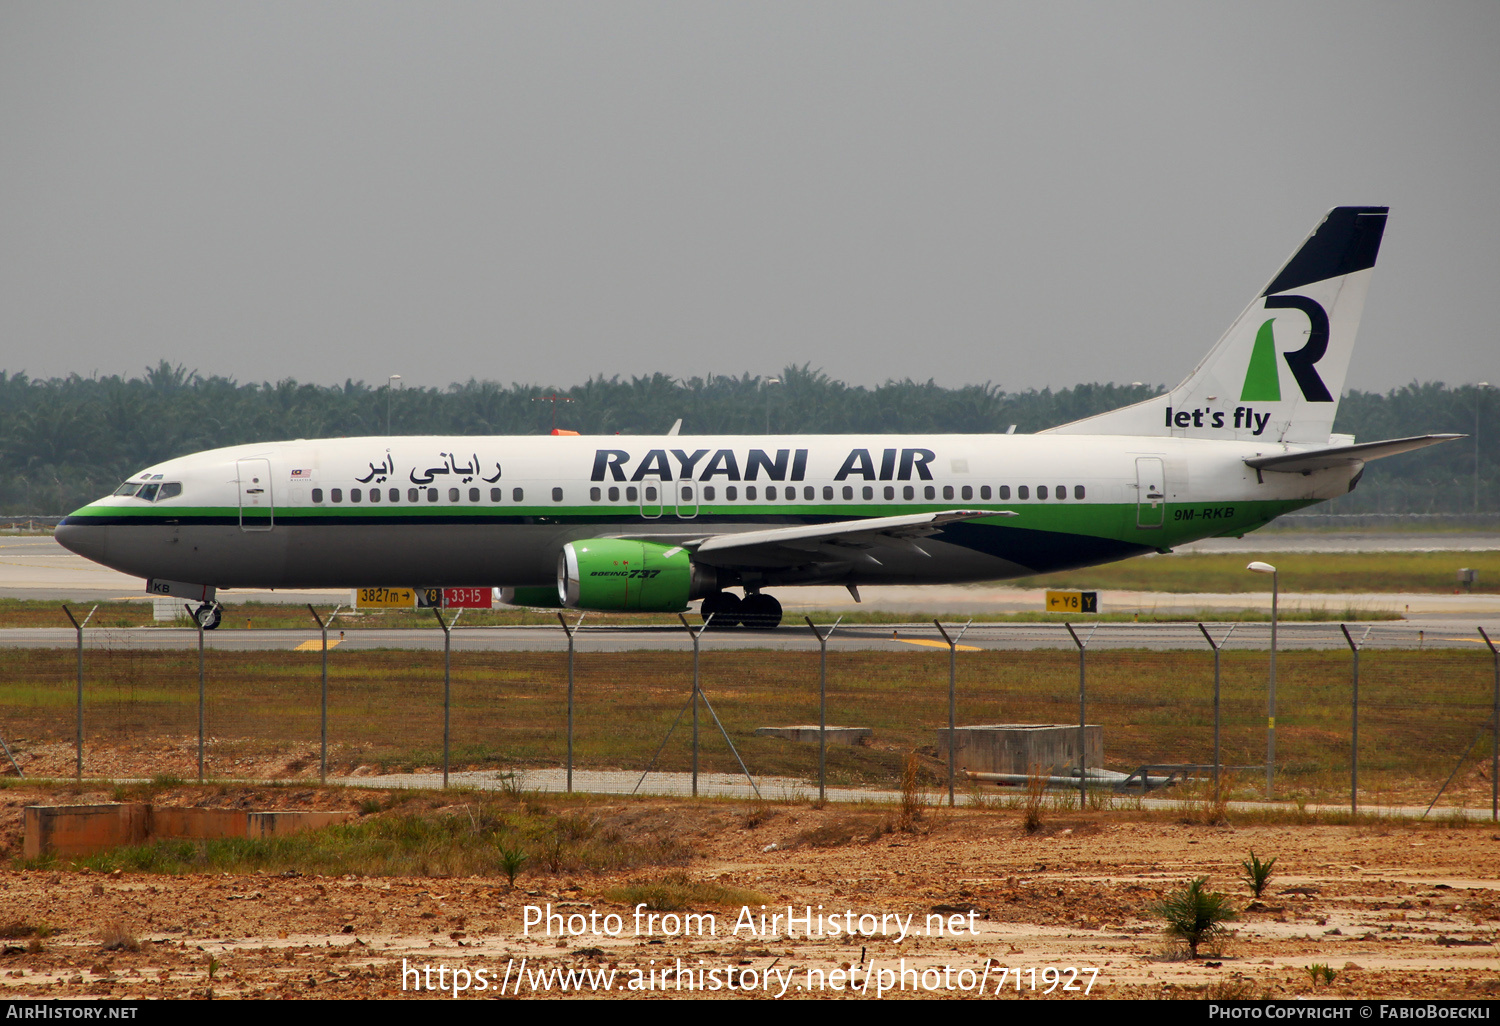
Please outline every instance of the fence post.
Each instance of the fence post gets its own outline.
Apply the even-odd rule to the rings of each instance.
[[[942,635],[950,650],[950,668],[948,696],[948,795],[950,807],[954,807],[956,802],[955,793],[956,714],[955,710],[956,674],[956,651],[958,641],[972,624],[972,617],[955,637],[950,637],[940,622],[934,618],[934,624]]]
[[[1086,751],[1086,645],[1097,630],[1097,623],[1086,638],[1081,641],[1070,623],[1064,623],[1065,627],[1078,648],[1079,656],[1079,778],[1080,812],[1086,810],[1086,766],[1087,762]]]
[[[83,629],[97,610],[97,603],[81,623],[76,619],[65,603],[62,608],[75,629],[77,638],[77,676],[76,699],[76,756],[75,777],[81,781],[83,764]]]
[[[327,772],[327,733],[328,711],[328,640],[327,631],[342,605],[336,605],[334,611],[325,623],[309,603],[307,608],[321,630],[322,642],[320,741],[320,783],[326,784]]]
[[[1228,641],[1236,625],[1231,624],[1223,640],[1216,643],[1201,622],[1197,625],[1214,652],[1214,691],[1213,772],[1214,802],[1216,806],[1220,800],[1221,787],[1220,772],[1222,763],[1221,754],[1221,647]]]
[[[443,789],[449,788],[450,759],[451,689],[451,625],[443,620],[440,607],[432,607],[435,617],[444,634],[444,714],[443,737]],[[453,619],[455,624],[462,611]]]
[[[1351,739],[1351,814],[1357,814],[1359,715],[1359,677],[1360,647],[1369,635],[1373,625],[1368,626],[1360,643],[1355,643],[1349,633],[1345,624],[1341,624],[1341,629],[1352,652],[1352,686],[1351,709],[1352,734]]]
[[[1492,788],[1492,821],[1500,821],[1500,651],[1481,626],[1478,630],[1491,651],[1494,662],[1494,686],[1492,702],[1492,770],[1491,774]]]
[[[204,628],[202,622],[194,615],[190,606],[184,603],[183,607],[197,628],[198,645],[198,727],[197,766],[197,780],[201,785],[204,781],[205,709],[204,637]]]
[[[569,794],[573,791],[573,751],[574,729],[574,661],[575,647],[574,634],[580,625],[585,614],[580,614],[578,619],[570,629],[562,614],[558,612],[557,617],[567,636],[568,646],[567,732],[566,743],[566,789]]]
[[[804,615],[804,619],[820,644],[820,665],[819,688],[820,711],[819,720],[819,804],[826,803],[826,645],[829,638],[842,620],[841,615],[828,630],[827,634],[821,634],[808,617]]]

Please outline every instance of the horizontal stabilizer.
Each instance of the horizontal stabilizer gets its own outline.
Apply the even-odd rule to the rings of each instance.
[[[1259,471],[1266,471],[1308,474],[1317,471],[1366,462],[1464,437],[1460,434],[1434,434],[1299,452],[1249,458],[1244,460],[1245,464]]]

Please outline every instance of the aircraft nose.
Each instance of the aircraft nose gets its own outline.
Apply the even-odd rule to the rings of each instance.
[[[58,544],[79,555],[97,562],[102,562],[105,558],[107,527],[72,523],[66,518],[55,528],[54,537]]]

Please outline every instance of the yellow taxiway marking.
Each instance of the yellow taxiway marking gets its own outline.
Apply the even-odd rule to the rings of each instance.
[[[893,636],[891,640],[903,643],[945,649],[949,647],[946,642],[932,639],[904,639]],[[961,644],[956,647],[958,651],[975,652],[985,651],[981,648]]]
[[[322,645],[320,640],[308,640],[301,643],[295,647],[294,651],[321,651]],[[337,646],[341,643],[341,639],[329,639],[328,646],[330,649]]]

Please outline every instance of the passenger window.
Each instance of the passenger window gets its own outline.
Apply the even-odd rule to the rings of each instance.
[[[1080,500],[1084,499],[1085,495],[1085,487],[1081,485],[1076,485],[1074,488],[1074,498]]]
[[[471,487],[469,490],[469,501],[474,502],[480,501],[481,494],[479,489],[476,487]]]
[[[815,499],[816,493],[814,486],[804,486],[804,499],[810,501]],[[825,498],[832,499],[832,489],[827,487]]]
[[[492,487],[490,490],[490,498],[491,502],[502,502],[503,489],[496,487]]]
[[[884,499],[891,500],[895,498],[895,488],[892,486],[884,486]]]
[[[343,498],[342,490],[338,488],[333,488],[331,491],[331,499],[333,503],[341,503]]]
[[[765,490],[767,500],[775,500],[777,497],[777,490],[776,486],[767,486]]]
[[[738,494],[737,486],[726,486],[726,500],[733,501],[737,500]]]
[[[315,503],[322,503],[324,499],[322,488],[313,488],[311,492],[312,501]]]
[[[633,486],[626,487],[626,500],[633,503],[638,501],[638,489]]]
[[[924,487],[924,497],[929,500],[935,498],[936,494],[934,486],[929,485]]]
[[[852,486],[844,486],[842,490],[842,495],[845,500],[851,500],[854,496],[854,492]],[[825,490],[825,498],[832,498],[832,488],[830,487]]]
[[[456,503],[460,498],[460,492],[458,488],[454,487],[450,487],[448,494],[448,501]]]
[[[590,487],[590,500],[596,502],[600,501],[602,493],[600,487]]]
[[[714,486],[705,486],[703,490],[703,496],[706,501],[714,501],[716,493]]]
[[[1011,496],[1011,492],[1010,487],[1006,485],[999,486],[999,498],[1002,500],[1009,500]]]
[[[867,485],[862,487],[862,498],[865,500],[871,500],[874,496],[874,489],[870,486]]]
[[[350,494],[349,498],[351,503],[357,503],[361,502],[362,496],[362,489],[355,488],[350,490]]]
[[[750,501],[756,500],[757,496],[757,487],[752,485],[746,487],[746,499]]]
[[[653,502],[657,500],[658,496],[657,488],[653,486],[645,486],[645,497],[646,501]]]
[[[954,498],[954,490],[952,486],[943,486],[943,498],[946,500],[950,500]]]
[[[434,487],[429,487],[427,490],[427,501],[430,503],[435,503],[438,501],[439,495],[438,489]]]
[[[420,490],[416,488],[410,488],[408,491],[408,501],[412,503],[416,503],[420,501]]]
[[[182,484],[175,482],[170,482],[162,484],[157,496],[157,501],[175,497],[181,494],[182,490]]]
[[[903,498],[907,500],[913,499],[915,495],[914,487],[909,485],[903,487]]]
[[[513,489],[513,501],[518,502],[522,502],[524,499],[524,490],[519,487]]]
[[[608,499],[612,502],[618,502],[620,493],[618,487],[611,486],[608,490]]]
[[[1056,499],[1063,500],[1067,498],[1067,489],[1065,485],[1061,486],[1056,486],[1055,491]]]
[[[991,497],[991,490],[990,486],[986,485],[980,487],[980,498],[983,500],[989,500]]]
[[[1029,499],[1029,490],[1028,486],[1023,485],[1017,487],[1017,497],[1022,500]]]
[[[693,489],[689,486],[682,486],[680,494],[683,501],[691,501],[693,498]]]
[[[1038,486],[1037,491],[1037,499],[1044,500],[1048,498],[1048,490],[1047,486]]]
[[[371,488],[369,494],[369,499],[372,503],[376,503],[380,502],[382,495],[380,488]]]

